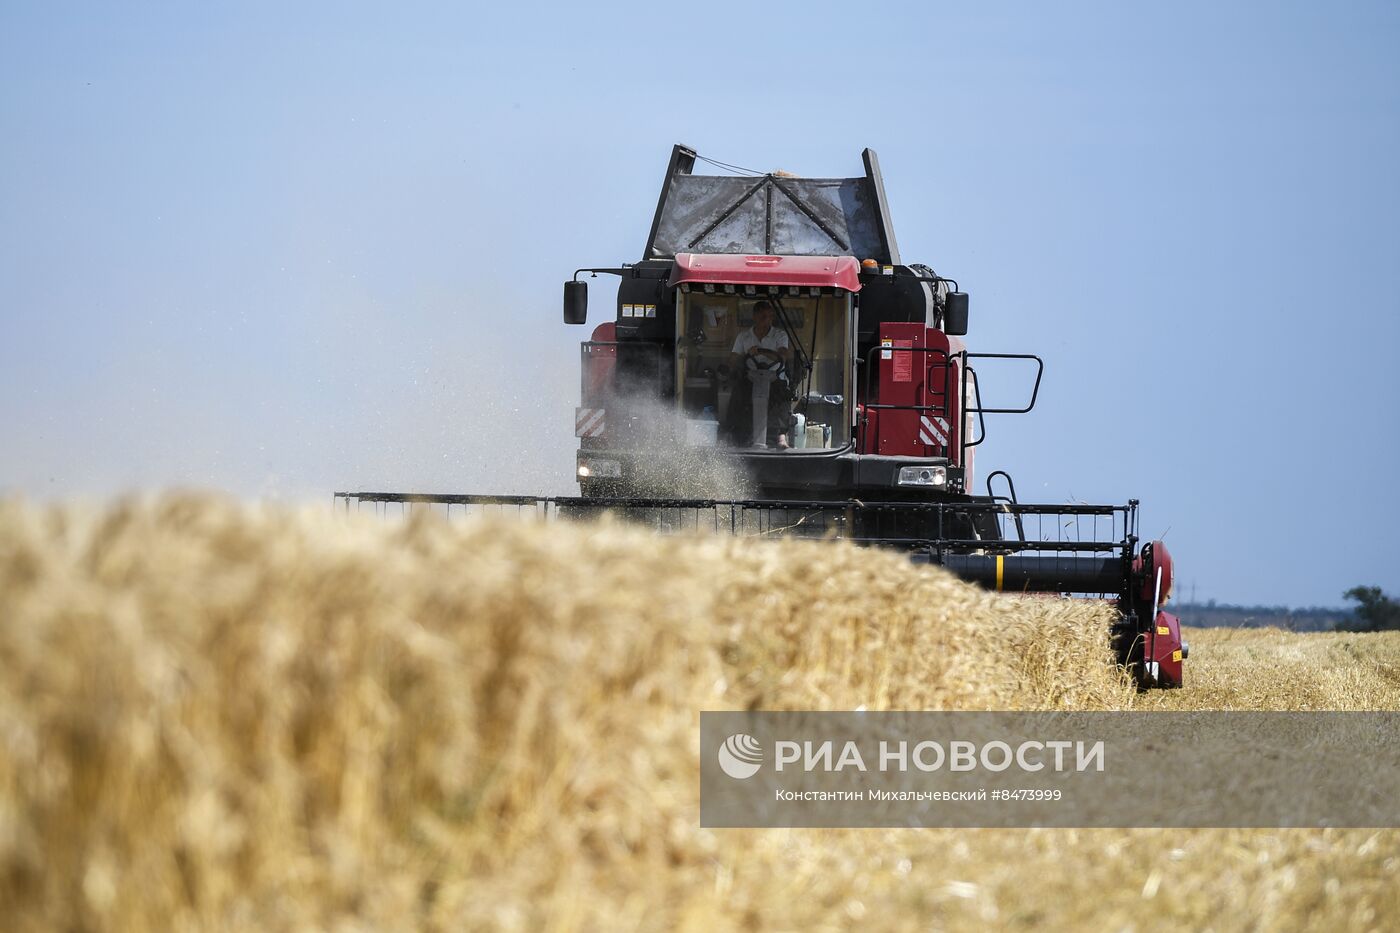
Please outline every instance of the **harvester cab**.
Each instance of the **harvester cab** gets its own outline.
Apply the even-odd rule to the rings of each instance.
[[[986,476],[984,495],[974,491],[974,453],[986,437],[987,415],[1029,413],[1036,403],[1044,367],[1035,354],[972,352],[966,347],[970,301],[956,281],[900,257],[877,156],[866,148],[863,175],[846,178],[801,178],[785,173],[696,174],[697,152],[680,144],[673,148],[641,259],[616,267],[581,267],[564,286],[564,322],[584,326],[589,318],[587,277],[606,273],[619,277],[616,303],[581,344],[581,398],[575,412],[577,496],[551,497],[343,493],[346,506],[356,502],[512,507],[581,518],[609,510],[666,532],[706,527],[738,534],[838,537],[899,549],[993,590],[1110,599],[1119,612],[1109,641],[1141,686],[1180,686],[1185,649],[1176,619],[1161,609],[1171,593],[1172,559],[1160,541],[1138,547],[1137,500],[1121,505],[1038,505],[1018,502],[1009,476],[1000,470]],[[985,405],[977,367],[995,359],[995,366],[1025,366],[1027,394],[1020,405]],[[992,479],[1000,476],[1005,493],[994,493]]]
[[[726,469],[700,471],[701,476],[723,476],[753,498],[845,501],[853,496],[917,503],[971,492],[973,458],[985,428],[973,361],[961,338],[968,326],[968,296],[926,266],[901,264],[876,153],[864,151],[864,177],[810,180],[781,173],[747,176],[693,174],[697,153],[678,145],[672,153],[642,260],[617,268],[580,270],[565,287],[565,321],[586,321],[586,283],[579,274],[609,272],[621,276],[616,309],[581,346],[583,377],[575,430],[580,440],[577,472],[583,497],[656,493],[658,472],[668,493],[685,484],[694,463],[724,462]],[[675,477],[656,469],[657,455],[685,448]],[[773,338],[758,338],[754,311],[772,316]],[[1038,390],[1040,361],[1032,355],[1000,354],[1034,365]]]

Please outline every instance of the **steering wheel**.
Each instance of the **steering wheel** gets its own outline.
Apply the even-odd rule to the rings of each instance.
[[[765,348],[759,348],[752,354],[745,357],[745,367],[748,373],[771,373],[775,376],[785,373],[785,364],[782,358],[776,351]]]

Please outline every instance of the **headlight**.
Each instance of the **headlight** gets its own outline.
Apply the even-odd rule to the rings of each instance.
[[[622,474],[620,462],[615,460],[590,459],[579,462],[577,469],[577,475],[581,478],[620,478]]]
[[[947,482],[947,471],[945,466],[906,466],[900,468],[897,480],[897,485],[910,486],[944,487]]]

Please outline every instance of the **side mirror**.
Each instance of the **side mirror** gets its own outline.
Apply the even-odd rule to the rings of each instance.
[[[966,335],[968,331],[969,297],[967,293],[961,292],[951,292],[946,295],[943,318],[943,330],[945,334],[959,336]]]
[[[587,315],[587,285],[585,281],[572,280],[564,282],[563,310],[563,319],[566,324],[585,324]]]

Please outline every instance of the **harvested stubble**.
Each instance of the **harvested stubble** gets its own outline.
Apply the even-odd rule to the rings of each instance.
[[[376,927],[616,929],[833,928],[858,920],[884,927],[1062,924],[1147,928],[1163,921],[1278,926],[1319,920],[1374,927],[1397,912],[1395,834],[1075,831],[703,831],[698,826],[698,711],[705,708],[870,709],[1122,708],[1182,701],[1134,696],[1106,658],[1103,607],[1055,600],[1000,600],[895,556],[824,543],[659,539],[625,527],[412,521],[403,525],[243,506],[206,497],[175,497],[90,511],[0,504],[0,903],[15,929]]]

